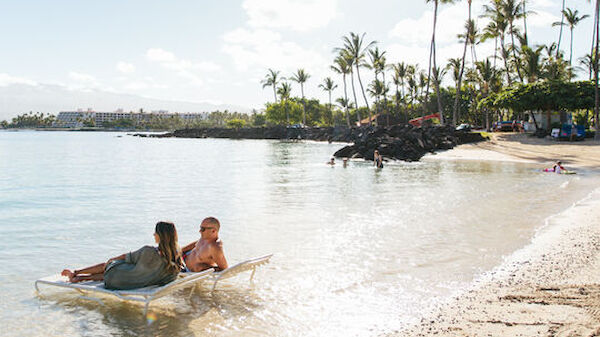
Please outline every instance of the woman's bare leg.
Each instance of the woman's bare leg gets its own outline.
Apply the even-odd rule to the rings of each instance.
[[[61,272],[61,275],[68,277],[70,282],[79,282],[74,279],[85,274],[87,276],[100,275],[103,277],[99,279],[101,280],[103,279],[104,270],[106,263],[99,263],[99,264],[78,270],[72,270],[66,269]]]
[[[70,282],[77,283],[75,282],[80,282],[89,280],[98,281],[102,281],[103,279],[103,273],[99,274],[79,275],[77,275],[70,279]]]

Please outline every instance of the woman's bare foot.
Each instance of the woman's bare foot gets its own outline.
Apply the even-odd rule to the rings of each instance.
[[[61,273],[62,276],[65,276],[69,278],[69,282],[74,282],[73,280],[76,276],[76,274],[68,269],[64,269]]]

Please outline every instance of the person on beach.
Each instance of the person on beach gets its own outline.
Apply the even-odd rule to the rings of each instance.
[[[348,163],[348,158],[343,158],[343,167],[346,168]]]
[[[561,174],[564,170],[565,172],[567,171],[562,165],[561,161],[558,161],[553,167],[553,171],[558,174]]]
[[[202,222],[199,230],[201,237],[197,242],[193,242],[182,248],[182,252],[184,261],[184,271],[189,272],[199,272],[213,267],[217,271],[229,268],[223,250],[223,243],[219,237],[220,223],[215,217],[207,217]]]
[[[332,157],[329,162],[325,163],[328,165],[334,166],[335,165],[335,161],[334,157]]]
[[[378,151],[379,150],[375,150],[374,153],[374,166],[376,166],[378,168],[383,168],[383,158]]]
[[[63,269],[61,275],[68,277],[70,282],[79,282],[89,280],[104,281],[105,288],[110,289],[122,290],[140,288],[153,285],[163,285],[175,280],[182,266],[182,260],[179,251],[177,233],[174,223],[161,221],[156,224],[154,238],[159,247],[145,246],[136,251],[127,253],[110,259],[106,262],[78,270]]]

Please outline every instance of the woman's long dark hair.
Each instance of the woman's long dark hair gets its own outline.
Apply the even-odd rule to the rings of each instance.
[[[172,272],[176,272],[180,270],[182,265],[182,261],[178,243],[178,238],[175,226],[172,222],[167,222],[161,221],[156,224],[155,232],[159,237],[159,244],[158,248],[163,257],[168,261],[168,269]]]

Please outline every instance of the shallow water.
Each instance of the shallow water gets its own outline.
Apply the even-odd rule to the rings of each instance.
[[[510,163],[439,161],[412,163],[390,163],[382,170],[375,170],[368,162],[354,161],[346,168],[324,164],[340,144],[312,143],[287,143],[274,141],[199,139],[143,139],[116,133],[48,132],[0,132],[0,264],[0,323],[3,335],[66,335],[287,336],[371,336],[399,329],[418,318],[424,308],[467,286],[476,276],[500,263],[506,255],[527,244],[546,217],[565,208],[600,184],[593,174],[566,176],[539,173],[536,166]],[[272,263],[259,269],[252,284],[246,275],[227,281],[210,295],[207,284],[191,293],[183,290],[152,305],[151,320],[146,320],[139,305],[106,299],[105,306],[78,298],[75,293],[44,288],[38,297],[33,288],[33,280],[62,270],[94,263],[153,242],[154,224],[159,220],[171,220],[177,225],[182,245],[197,239],[199,222],[209,214],[221,219],[221,233],[229,263],[273,252]]]

